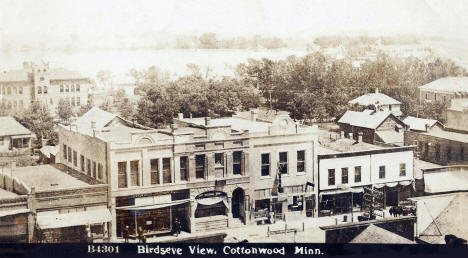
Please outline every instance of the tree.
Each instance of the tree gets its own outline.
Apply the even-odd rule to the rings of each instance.
[[[122,117],[133,122],[135,114],[135,109],[133,104],[128,98],[124,98],[121,102],[118,102],[117,106],[117,110]]]
[[[137,111],[136,119],[140,124],[155,128],[159,128],[164,127],[172,123],[173,117],[177,114],[179,106],[175,102],[170,96],[165,89],[157,88],[151,88],[143,98],[139,101]]]
[[[96,75],[97,80],[101,83],[101,85],[107,88],[107,87],[111,86],[112,82],[112,76],[113,78],[112,72],[111,72],[107,70],[100,70]]]
[[[14,116],[17,121],[30,130],[36,135],[38,141],[35,143],[36,147],[42,147],[42,139],[48,139],[50,144],[54,145],[58,144],[58,135],[54,128],[54,123],[53,118],[49,112],[46,106],[42,107],[39,102],[33,102],[28,109],[22,112],[18,113]]]
[[[57,107],[57,113],[60,118],[63,122],[68,123],[70,118],[74,115],[70,102],[69,103],[68,99],[60,99],[60,100]]]

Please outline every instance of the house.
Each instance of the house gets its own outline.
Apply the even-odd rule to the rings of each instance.
[[[419,87],[419,99],[420,103],[427,102],[440,102],[449,103],[450,99],[461,97],[468,97],[468,77],[444,77]]]
[[[440,126],[441,124],[437,120],[420,118],[417,117],[407,116],[403,121],[408,127],[409,130],[414,131],[421,131],[419,132],[425,131],[429,128],[432,128],[437,122]]]
[[[8,198],[0,198],[0,228],[7,226],[8,234],[3,229],[0,234],[0,238],[16,242],[56,243],[61,242],[79,242],[88,241],[83,238],[86,234],[86,230],[90,231],[93,238],[98,239],[108,238],[110,213],[107,207],[107,185],[103,184],[91,185],[78,179],[73,176],[50,165],[41,165],[29,167],[15,167],[4,170],[0,174],[0,193],[9,192]]]
[[[60,100],[68,100],[75,110],[79,109],[80,105],[88,103],[88,90],[91,86],[89,78],[84,77],[77,73],[63,68],[51,68],[48,63],[32,63],[25,62],[22,69],[5,71],[0,73],[0,106],[12,112],[28,108],[33,101],[36,101],[47,107],[52,113],[56,112],[58,104]]]
[[[353,105],[358,105],[365,108],[372,106],[378,111],[387,111],[391,112],[394,116],[398,117],[402,115],[401,109],[400,108],[402,103],[397,100],[379,92],[378,88],[376,88],[375,93],[371,93],[363,95],[352,100],[347,103]]]
[[[357,211],[361,210],[363,202],[363,193],[366,187],[373,187],[381,190],[385,196],[383,206],[393,206],[413,195],[412,185],[414,181],[414,146],[398,147],[387,147],[365,143],[360,136],[358,141],[346,138],[341,138],[323,145],[320,147],[318,155],[318,189],[320,202],[319,205],[319,215],[333,215],[345,213],[349,213],[352,209]]]
[[[351,111],[348,110],[337,122],[341,131],[345,134],[343,135],[357,140],[361,133],[364,142],[372,144],[383,144],[397,146],[403,146],[403,133],[406,125],[399,119],[389,111],[376,111],[367,109],[361,112]]]
[[[0,152],[6,152],[16,150],[24,151],[26,150],[30,150],[32,138],[34,137],[33,133],[18,122],[14,118],[10,117],[0,117]]]
[[[457,130],[461,130],[468,131],[468,98],[455,98],[451,100],[451,104],[449,108],[447,110],[447,121],[446,126]]]
[[[180,113],[171,128],[157,129],[142,126],[97,108],[93,108],[71,125],[59,127],[60,152],[56,161],[65,165],[68,169],[103,182],[108,182],[110,206],[113,221],[110,233],[114,242],[122,237],[122,228],[129,226],[131,234],[135,234],[138,226],[142,226],[148,237],[171,233],[176,219],[180,222],[183,232],[203,232],[242,226],[255,220],[254,209],[267,207],[273,210],[270,204],[274,204],[280,219],[292,219],[296,216],[305,215],[306,202],[314,197],[312,187],[306,188],[307,182],[313,180],[315,138],[308,128],[299,127],[287,116],[279,116],[271,123],[233,117],[213,119],[209,117],[185,118]],[[281,198],[279,198],[277,181],[280,165],[283,177]]]

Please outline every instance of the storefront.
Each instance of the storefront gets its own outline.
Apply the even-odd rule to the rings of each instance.
[[[97,209],[93,210],[66,213],[50,212],[41,212],[37,214],[36,223],[36,227],[37,241],[41,243],[51,243],[84,242],[91,241],[88,238],[88,232],[89,230],[92,239],[105,239],[109,237],[109,222],[112,220],[111,215],[108,209]]]
[[[382,184],[378,184],[374,185],[374,188],[383,190],[385,194],[385,203],[384,207],[389,206],[398,206],[399,202],[407,199],[414,196],[414,192],[413,185],[411,179],[406,181],[394,182]]]
[[[226,193],[221,191],[209,191],[196,196],[195,201],[196,201],[195,218],[199,218],[217,216],[227,216],[228,214],[229,207]]]
[[[339,190],[325,191],[320,193],[319,202],[319,216],[328,216],[340,214],[351,213],[351,209],[355,210],[357,209],[361,209],[362,205],[363,193],[363,187],[357,187],[346,190]]]

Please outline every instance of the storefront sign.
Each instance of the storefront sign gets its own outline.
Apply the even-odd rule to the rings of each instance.
[[[169,194],[165,195],[153,196],[139,198],[135,198],[135,206],[148,205],[157,204],[161,204],[170,203],[171,201],[171,195]]]

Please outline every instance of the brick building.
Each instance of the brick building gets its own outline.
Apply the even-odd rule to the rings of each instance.
[[[88,91],[90,87],[90,82],[89,78],[84,77],[75,72],[60,68],[50,68],[48,63],[42,63],[38,64],[30,63],[25,63],[23,69],[0,72],[0,106],[12,112],[28,108],[31,102],[36,101],[40,102],[43,106],[47,106],[50,112],[54,114],[61,99],[68,100],[74,109],[78,109],[80,105],[88,103]]]
[[[444,77],[419,87],[419,99],[420,103],[424,102],[443,102],[448,103],[451,99],[465,96],[468,96],[468,77]]]

